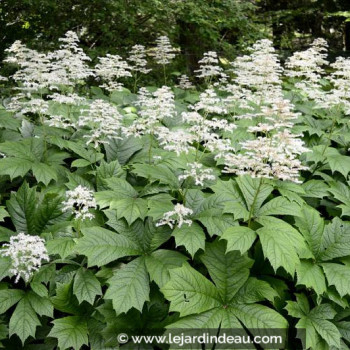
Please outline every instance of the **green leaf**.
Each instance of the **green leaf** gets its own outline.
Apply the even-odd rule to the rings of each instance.
[[[153,220],[160,220],[166,212],[172,211],[175,205],[171,202],[175,199],[167,193],[162,193],[153,196],[148,199],[147,204],[149,210],[147,215],[153,218]]]
[[[94,265],[101,266],[107,264],[110,262],[126,256],[140,255],[142,252],[136,243],[124,236],[100,227],[93,227],[89,228],[83,228],[82,230],[84,237],[77,240],[77,244],[76,248],[78,253],[88,257],[89,267]]]
[[[0,314],[4,314],[8,309],[14,305],[23,298],[24,294],[25,293],[21,290],[13,289],[3,289],[5,290],[0,290]]]
[[[79,304],[77,298],[73,294],[72,280],[71,282],[72,277],[70,275],[70,282],[65,284],[63,283],[57,283],[56,290],[56,295],[53,297],[51,299],[55,309],[65,313],[76,314],[74,315],[81,314],[82,310],[79,308]]]
[[[307,206],[301,207],[301,215],[295,219],[295,223],[304,237],[311,249],[316,258],[319,256],[321,247],[323,233],[324,231],[324,222],[319,213],[314,209]]]
[[[272,309],[266,306],[258,304],[238,304],[230,305],[230,306],[235,316],[248,328],[274,328],[279,329],[288,327],[288,323],[279,313]]]
[[[58,345],[60,350],[64,350],[70,348],[78,350],[84,345],[88,346],[88,333],[87,322],[83,318],[76,316],[67,316],[69,317],[60,318],[53,321],[54,325],[47,337],[53,337],[58,339]]]
[[[256,216],[275,215],[284,215],[299,216],[300,214],[300,207],[297,203],[289,201],[289,200],[281,196],[280,197],[276,197],[271,200],[264,205],[257,211]]]
[[[50,182],[52,180],[57,181],[57,172],[54,167],[51,166],[43,163],[36,162],[32,164],[32,169],[34,177],[36,178],[38,182],[42,182],[43,184],[47,186]]]
[[[175,237],[176,245],[179,246],[183,245],[193,258],[195,254],[200,248],[204,250],[205,244],[205,234],[200,226],[196,223],[192,223],[192,226],[184,225],[180,227],[182,228],[176,227],[172,234]]]
[[[322,267],[324,271],[329,285],[334,285],[341,297],[343,297],[346,295],[350,295],[350,271],[349,267],[344,265],[332,263],[322,263]]]
[[[270,184],[263,183],[263,179],[259,179],[248,176],[239,176],[236,180],[239,187],[245,199],[247,205],[247,209],[250,210],[255,217],[258,210],[262,205],[263,203],[273,190],[273,188]]]
[[[178,188],[179,186],[178,178],[174,175],[176,174],[166,166],[161,164],[157,165],[139,164],[133,164],[133,173],[141,177],[147,178],[150,182],[154,182],[159,181],[160,185],[161,184],[169,185],[174,188]]]
[[[52,318],[53,316],[53,305],[50,300],[49,298],[40,296],[35,293],[31,291],[26,294],[26,298],[28,298],[30,304],[35,312],[41,316],[45,315]]]
[[[339,348],[340,344],[340,340],[341,336],[339,331],[335,325],[326,319],[333,319],[336,314],[335,310],[328,304],[323,304],[316,307],[309,313],[307,317],[311,322],[312,325],[318,334],[326,341],[329,346],[334,346]]]
[[[63,259],[72,254],[75,247],[75,243],[72,237],[63,237],[62,238],[58,238],[51,240],[46,243],[46,247],[48,251],[49,255],[53,255],[57,254]]]
[[[206,244],[205,251],[201,258],[217,288],[224,303],[226,304],[230,302],[230,301],[247,280],[249,276],[249,269],[252,265],[253,261],[244,255],[242,256],[239,252],[235,251],[225,254],[226,249],[226,245],[224,241],[214,241],[216,242]]]
[[[249,304],[262,301],[269,300],[270,302],[274,302],[274,299],[280,295],[265,281],[259,280],[253,277],[249,277],[245,284],[238,291],[234,298],[234,302]]]
[[[35,222],[36,218],[35,214],[36,196],[36,191],[35,187],[31,188],[29,186],[25,181],[19,189],[18,189],[17,193],[12,193],[10,198],[7,202],[7,208],[12,220],[12,221],[16,228],[17,232],[22,232],[30,234],[37,234]]]
[[[3,158],[1,159],[0,160],[0,175],[9,175],[11,180],[11,181],[17,177],[24,177],[29,170],[30,170],[32,166],[32,162],[28,160],[24,160],[19,158]]]
[[[333,173],[336,171],[340,172],[346,179],[348,174],[350,171],[350,157],[342,155],[341,155],[337,149],[329,147],[326,151],[325,154],[330,167]]]
[[[214,308],[208,311],[198,314],[191,315],[181,318],[175,322],[169,325],[165,326],[174,334],[174,330],[179,329],[179,330],[186,329],[219,329],[220,324],[224,318],[228,319],[227,313],[227,309]],[[233,325],[238,328],[242,328],[239,322],[236,318],[236,323]],[[230,322],[230,327],[232,324]]]
[[[110,178],[104,180],[104,181],[107,185],[115,194],[117,199],[132,197],[137,197],[138,193],[125,179],[116,177],[112,177]]]
[[[102,292],[100,283],[92,271],[88,270],[89,269],[80,268],[77,272],[74,278],[73,291],[74,294],[77,298],[80,304],[81,302],[86,301],[92,305],[93,305],[96,295],[102,295]]]
[[[196,313],[200,313],[222,305],[218,291],[212,283],[202,275],[187,264],[186,262],[181,268],[170,269],[170,281],[160,289],[166,298],[170,301],[170,311],[175,311],[180,312],[181,317]]]
[[[11,259],[8,257],[2,257],[0,254],[0,281],[4,278],[11,275],[10,274],[9,271],[12,265]]]
[[[146,267],[152,281],[155,281],[160,288],[164,286],[168,282],[170,278],[170,274],[169,270],[173,268],[180,267],[187,259],[185,256],[175,251],[174,251],[160,249],[145,257],[145,261]]]
[[[343,257],[350,255],[350,222],[344,222],[338,218],[334,218],[331,223],[326,225],[324,229],[323,239],[322,244],[321,251],[319,257],[322,261],[333,260],[331,259]]]
[[[143,148],[142,140],[138,138],[133,137],[129,137],[122,140],[110,139],[108,143],[104,145],[106,152],[107,160],[108,162],[118,160],[121,165],[126,164],[128,160],[132,157],[132,155]]]
[[[116,202],[116,203],[110,207],[117,210],[117,218],[125,218],[129,225],[139,218],[142,220],[146,217],[148,209],[146,200],[139,198],[126,198]]]
[[[243,195],[242,195],[238,185],[233,180],[225,181],[218,180],[216,184],[210,188],[215,192],[216,196],[220,198],[224,206],[223,213],[233,213],[236,220],[241,218],[247,220],[249,215]]]
[[[257,230],[261,242],[264,255],[270,262],[275,271],[280,267],[282,267],[293,276],[296,268],[300,261],[299,260],[298,253],[302,253],[305,251],[304,242],[301,236],[294,228],[283,221],[272,217],[266,217],[259,219],[259,223],[265,226]]]
[[[292,316],[297,318],[301,318],[309,314],[310,310],[309,303],[307,297],[303,294],[295,294],[297,302],[291,301],[287,301],[287,304],[285,308],[288,312],[288,314]]]
[[[149,300],[149,294],[150,290],[149,283],[149,278],[146,270],[144,258],[138,258],[117,270],[113,276],[113,277],[108,280],[109,287],[105,295],[105,299],[112,299],[114,309],[118,314],[129,311],[131,308],[135,308],[141,312],[145,302]]]
[[[4,220],[4,218],[9,217],[9,215],[5,208],[6,207],[0,206],[0,222],[3,222]]]
[[[65,220],[69,214],[62,212],[62,203],[63,199],[61,195],[54,193],[49,192],[44,195],[41,201],[37,205],[35,217],[35,222],[36,232],[39,233],[43,232],[46,229],[50,230],[50,226],[56,224]]]
[[[256,232],[251,229],[247,227],[241,226],[234,226],[229,228],[225,231],[221,237],[221,239],[225,239],[227,242],[227,252],[237,250],[243,254],[252,246],[254,242],[257,237]]]
[[[310,261],[302,260],[300,264],[296,269],[297,277],[298,284],[304,284],[307,288],[311,288],[315,290],[318,295],[322,294],[326,292],[326,288],[325,277],[321,267],[315,264]]]
[[[304,196],[302,197],[317,198],[322,198],[328,195],[329,186],[321,180],[311,180],[306,182],[301,185],[305,192],[305,194],[301,196]]]
[[[40,322],[38,318],[27,297],[23,297],[18,303],[15,310],[12,315],[10,319],[9,326],[9,335],[11,336],[14,334],[18,335],[24,345],[24,341],[30,336],[35,337],[36,327],[40,325]]]

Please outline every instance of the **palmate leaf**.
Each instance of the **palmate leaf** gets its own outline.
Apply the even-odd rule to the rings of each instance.
[[[260,217],[258,216],[273,215],[284,215],[299,216],[300,210],[300,206],[296,203],[289,200],[281,196],[274,198],[265,204],[256,212],[255,216]]]
[[[51,255],[57,254],[63,259],[64,259],[71,254],[72,254],[76,244],[73,238],[69,237],[61,237],[63,238],[52,239],[54,240],[47,241],[46,246],[47,249],[50,256]]]
[[[316,259],[320,253],[321,249],[322,240],[324,229],[324,222],[320,215],[316,210],[312,208],[304,205],[301,209],[301,215],[295,219],[295,223],[304,237],[313,253]]]
[[[3,158],[1,159],[0,160],[0,175],[6,175],[10,176],[11,181],[17,177],[24,177],[31,168],[33,163],[29,160],[27,160],[19,158]]]
[[[146,267],[152,281],[155,281],[160,288],[164,286],[170,279],[170,274],[169,270],[173,268],[180,267],[188,258],[178,252],[174,251],[160,249],[145,257],[145,261]]]
[[[279,329],[288,327],[288,323],[279,313],[272,309],[266,306],[258,304],[241,304],[237,303],[230,306],[231,309],[235,316],[248,328],[265,328],[269,329],[274,328]]]
[[[342,221],[338,218],[334,218],[331,223],[327,224],[324,229],[321,251],[319,255],[319,259],[323,261],[331,260],[337,258],[344,257],[350,255],[350,223]]]
[[[52,180],[57,181],[57,171],[54,166],[43,163],[37,162],[36,162],[32,164],[31,168],[34,176],[37,180],[38,182],[42,182],[43,184],[47,186],[51,181]]]
[[[185,263],[182,267],[173,269],[170,270],[170,280],[161,289],[162,292],[167,299],[170,300],[170,311],[178,311],[182,317],[192,314],[197,314],[222,305],[219,293],[213,284],[201,274]]]
[[[340,172],[346,179],[348,177],[347,176],[350,171],[350,157],[340,154],[338,150],[334,148],[328,147],[325,153],[328,162],[331,169],[333,173],[336,171]]]
[[[225,181],[218,180],[216,184],[211,187],[214,192],[220,199],[224,207],[223,210],[224,213],[232,213],[235,219],[241,219],[248,220],[249,212],[246,205],[245,200],[241,192],[237,183],[233,180]]]
[[[112,209],[116,209],[118,218],[125,218],[129,225],[138,219],[144,220],[147,214],[148,208],[147,201],[141,198],[126,198],[116,201],[111,207]]]
[[[33,186],[31,189],[25,181],[19,189],[18,189],[17,193],[12,193],[10,198],[7,202],[7,208],[12,220],[13,224],[15,225],[17,232],[22,232],[32,234],[36,234],[36,225],[35,223],[37,219],[35,214],[36,210],[36,190]]]
[[[7,208],[12,221],[18,232],[22,232],[30,234],[39,234],[52,225],[60,222],[66,219],[68,215],[62,212],[62,197],[56,193],[52,193],[48,192],[43,196],[36,192],[36,187],[30,188],[28,184],[24,182],[16,193],[12,193],[10,198],[7,202]]]
[[[166,166],[161,164],[159,165],[137,164],[133,164],[133,173],[139,176],[147,179],[151,182],[159,181],[160,184],[168,185],[174,188],[179,188],[179,182],[173,171]]]
[[[74,278],[73,288],[73,292],[80,304],[81,302],[86,301],[91,304],[93,304],[96,296],[102,294],[102,291],[100,283],[92,271],[88,270],[89,269],[80,268],[77,272]]]
[[[343,297],[346,295],[350,295],[350,271],[349,267],[344,265],[333,263],[322,263],[321,265],[323,269],[327,279],[329,285],[334,285],[341,297]]]
[[[111,299],[113,303],[113,307],[117,314],[129,311],[132,308],[142,311],[144,303],[149,300],[149,294],[150,290],[149,283],[149,279],[145,264],[145,258],[140,257],[125,265],[115,272],[113,276],[108,281],[109,287],[104,297],[106,299]]]
[[[336,326],[330,321],[335,317],[336,311],[328,304],[322,304],[314,308],[310,311],[307,299],[304,294],[297,294],[297,302],[292,301],[288,301],[286,308],[289,315],[300,319],[295,328],[301,328],[306,330],[306,341],[305,348],[319,349],[318,344],[320,340],[319,337],[325,341],[330,346],[334,346],[339,349],[341,335]]]
[[[82,231],[84,236],[77,240],[77,244],[76,248],[78,253],[87,256],[89,267],[94,265],[101,266],[110,262],[126,256],[141,255],[142,251],[138,245],[123,235],[99,227],[83,228]]]
[[[226,304],[230,302],[237,292],[244,284],[247,280],[249,276],[249,269],[252,265],[253,261],[244,255],[242,256],[238,251],[225,254],[226,249],[226,245],[224,241],[214,241],[216,242],[206,244],[205,251],[201,256],[201,260],[207,268],[211,277],[215,284],[224,303]]]
[[[29,302],[33,309],[38,315],[42,316],[44,315],[52,318],[53,316],[53,312],[54,310],[53,305],[48,297],[40,296],[37,294],[31,291],[27,292],[26,297],[29,301]]]
[[[30,302],[28,297],[24,297],[18,303],[15,310],[12,315],[10,319],[9,326],[9,334],[10,336],[14,334],[18,335],[24,345],[24,341],[30,336],[34,337],[35,335],[36,327],[41,324]]]
[[[273,188],[270,184],[264,183],[262,179],[253,178],[249,176],[239,176],[236,180],[239,187],[244,197],[248,210],[252,212],[255,217],[258,210],[273,190]]]
[[[227,241],[227,247],[226,252],[232,251],[236,250],[241,252],[243,254],[252,246],[257,236],[256,232],[249,228],[244,226],[234,226],[227,229],[220,238]]]
[[[193,258],[195,254],[200,248],[204,250],[205,244],[205,234],[202,228],[196,223],[192,223],[191,226],[186,225],[180,226],[182,228],[176,227],[172,234],[175,238],[176,244],[178,246],[184,246],[189,253],[190,253]]]
[[[346,216],[345,215],[349,216],[350,214],[350,187],[340,182],[332,182],[330,187],[328,191],[332,194],[335,199],[339,200],[342,204],[338,205],[338,206],[342,211],[342,216]]]
[[[309,288],[313,288],[319,295],[326,292],[326,286],[325,277],[322,268],[316,264],[310,261],[302,260],[299,266],[297,266],[296,271],[298,284],[302,284]]]
[[[77,316],[67,316],[69,317],[60,318],[53,321],[53,326],[48,336],[53,337],[58,339],[58,345],[60,350],[64,350],[70,348],[76,349],[80,349],[84,345],[88,345],[88,332],[87,323],[85,319],[81,317]]]
[[[264,226],[257,230],[261,242],[264,255],[270,262],[275,271],[280,267],[282,267],[293,276],[296,268],[300,262],[299,257],[304,257],[309,255],[304,239],[293,227],[282,220],[271,217],[264,217],[257,220]]]
[[[23,177],[31,169],[37,181],[48,185],[51,180],[57,180],[57,172],[54,166],[60,163],[68,155],[58,151],[59,157],[52,152],[48,154],[53,158],[48,159],[48,163],[43,162],[42,158],[44,153],[44,144],[42,139],[34,138],[27,138],[23,140],[14,142],[6,142],[0,144],[0,150],[11,157],[0,159],[0,175],[9,175],[12,180],[18,176]]]
[[[3,314],[10,308],[23,298],[25,294],[22,290],[16,289],[3,289],[5,290],[0,290],[0,314]]]

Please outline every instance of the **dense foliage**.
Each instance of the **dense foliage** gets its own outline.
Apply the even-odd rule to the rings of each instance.
[[[241,50],[259,39],[272,37],[275,47],[288,51],[304,48],[315,38],[322,36],[329,41],[331,51],[340,52],[344,49],[350,51],[350,6],[347,0],[211,0],[74,0],[1,0],[0,5],[0,25],[1,29],[0,52],[0,59],[3,59],[3,51],[16,40],[22,40],[30,47],[43,50],[56,48],[58,40],[68,30],[79,31],[82,45],[92,58],[107,52],[114,53],[118,50],[126,53],[136,41],[150,46],[159,32],[168,35],[176,46],[181,47],[183,55],[179,56],[179,64],[186,66],[188,73],[192,73],[204,51],[215,50],[232,59]]]
[[[38,52],[17,41],[8,49],[5,64],[13,75],[1,78],[3,97],[0,113],[0,241],[0,339],[4,349],[117,349],[119,332],[152,334],[152,330],[164,332],[170,328],[241,328],[248,332],[257,328],[286,328],[290,350],[301,345],[295,330],[306,329],[305,349],[348,349],[350,341],[350,250],[349,127],[350,101],[348,93],[350,87],[349,60],[340,57],[331,65],[327,60],[327,42],[318,38],[307,51],[294,53],[282,67],[270,40],[256,41],[247,54],[222,67],[215,51],[206,52],[195,74],[202,84],[196,86],[184,75],[173,85],[172,62],[179,51],[162,35],[152,47],[134,46],[125,60],[116,54],[99,57],[95,66],[80,47],[76,33],[68,32],[59,42],[60,47],[56,51]],[[154,75],[165,84],[149,87]]]

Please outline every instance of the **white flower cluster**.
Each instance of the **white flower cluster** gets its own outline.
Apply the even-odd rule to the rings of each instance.
[[[209,51],[209,52],[204,53],[204,57],[197,63],[201,64],[199,69],[195,71],[197,77],[202,78],[223,77],[227,76],[225,75],[223,69],[219,66],[219,62],[218,58],[217,53],[213,51]]]
[[[169,228],[174,228],[175,225],[180,228],[185,224],[191,226],[192,222],[192,220],[188,219],[186,219],[186,217],[193,214],[193,211],[189,208],[186,207],[182,204],[178,203],[174,206],[174,210],[164,213],[162,220],[161,220],[155,225],[157,226],[168,225],[171,227]]]
[[[132,66],[131,65],[131,70],[135,72],[139,72],[145,74],[149,73],[152,69],[146,68],[147,64],[146,53],[145,47],[142,45],[134,45],[131,49],[130,54],[127,60],[131,62]]]
[[[192,163],[188,163],[189,170],[185,170],[183,175],[178,176],[179,180],[184,180],[188,178],[193,178],[194,180],[196,185],[199,185],[204,186],[204,182],[205,180],[209,180],[213,181],[217,178],[213,174],[213,169],[209,168],[205,168],[204,169],[203,164],[196,162]]]
[[[39,270],[44,260],[49,261],[49,257],[43,239],[38,236],[27,235],[23,233],[20,233],[9,238],[11,242],[3,244],[3,248],[0,252],[1,255],[5,257],[9,257],[11,261],[10,273],[16,276],[15,283],[17,283],[21,277],[25,282],[29,281],[35,271]]]
[[[94,198],[94,193],[86,187],[80,185],[73,190],[66,191],[66,199],[63,203],[62,211],[64,212],[71,211],[74,215],[76,219],[82,219],[80,220],[90,219],[90,220],[94,218],[94,214],[90,213],[89,209],[98,207]]]
[[[292,78],[301,79],[303,80],[295,82],[295,87],[296,87],[306,95],[304,96],[314,99],[323,99],[324,93],[320,84],[320,80],[325,71],[323,67],[329,63],[326,59],[327,57],[327,53],[328,43],[323,39],[319,38],[314,40],[309,49],[304,51],[296,52],[286,61],[286,68],[285,75]]]
[[[108,54],[104,57],[99,57],[99,63],[95,67],[95,72],[98,77],[102,79],[105,83],[101,87],[106,89],[106,90],[111,92],[115,90],[119,91],[123,88],[123,84],[119,80],[119,79],[132,76],[131,72],[130,72],[132,68],[129,66],[127,62],[123,60],[121,56],[117,55],[112,55]]]
[[[249,132],[263,134],[255,139],[241,142],[241,149],[239,153],[226,153],[224,156],[225,167],[224,172],[229,173],[234,173],[240,175],[248,174],[253,177],[272,178],[283,180],[287,180],[295,182],[299,182],[299,171],[309,169],[302,165],[298,157],[301,154],[309,151],[300,138],[302,135],[292,134],[291,129],[293,126],[293,120],[298,118],[298,114],[292,112],[293,107],[288,100],[282,100],[270,107],[262,108],[262,112],[261,116],[265,119],[265,123],[258,123],[257,126],[247,128]]]
[[[179,82],[177,86],[178,87],[184,90],[194,89],[194,87],[192,83],[190,81],[187,75],[184,74],[179,77]]]
[[[233,62],[231,64],[233,68],[232,71],[235,76],[232,83],[226,89],[242,96],[244,100],[248,100],[253,102],[258,105],[274,102],[282,97],[281,76],[283,69],[279,61],[278,56],[274,49],[272,41],[265,39],[256,42],[250,50],[250,54],[239,57]],[[241,94],[234,85],[238,85],[244,91]]]
[[[170,64],[171,62],[175,57],[175,50],[172,46],[168,37],[166,36],[161,36],[156,39],[156,46],[149,55],[153,57],[157,64],[164,65]]]
[[[140,108],[139,117],[133,121],[131,125],[123,128],[123,134],[127,136],[132,136],[139,137],[146,134],[156,134],[161,126],[161,121],[165,118],[173,118],[176,114],[174,95],[170,87],[164,86],[151,93],[145,88],[141,88],[139,92],[137,104]]]
[[[120,138],[120,133],[122,126],[122,122],[123,116],[119,112],[117,108],[104,100],[96,99],[90,105],[88,110],[83,110],[76,127],[79,128],[86,128],[88,131],[84,138],[87,138],[87,145],[91,143],[96,149],[101,144],[108,143],[108,138]]]

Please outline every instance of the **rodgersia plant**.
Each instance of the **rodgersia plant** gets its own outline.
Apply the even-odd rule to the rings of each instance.
[[[270,39],[259,40],[225,70],[214,52],[208,52],[199,64],[201,79],[182,76],[177,84],[156,84],[158,66],[147,62],[148,47],[136,44],[126,56],[107,55],[92,62],[80,47],[77,35],[69,31],[60,41],[58,50],[41,53],[16,41],[8,51],[7,63],[12,65],[13,75],[1,83],[11,93],[0,108],[0,343],[5,349],[44,347],[48,350],[119,348],[118,333],[138,328],[149,335],[165,333],[165,329],[210,328],[217,334],[228,328],[239,328],[253,334],[278,329],[288,336],[290,347],[318,350],[346,349],[349,345],[350,255],[349,128],[349,59],[339,57],[327,66],[326,43],[318,38],[308,50],[294,54],[282,65]],[[168,39],[164,37],[158,40],[153,62],[170,68],[175,52]],[[295,336],[298,328],[305,328],[304,342]],[[158,343],[160,350],[169,348]]]
[[[49,257],[43,239],[38,236],[27,235],[22,232],[14,236],[10,237],[10,242],[3,245],[3,248],[0,252],[1,255],[10,259],[11,266],[9,272],[16,276],[15,283],[17,283],[22,277],[25,282],[29,282],[35,271],[39,270],[43,261],[49,261]]]
[[[122,90],[123,85],[120,81],[120,79],[132,76],[131,72],[131,68],[126,61],[125,61],[118,55],[113,55],[107,54],[106,57],[99,57],[99,63],[95,67],[95,72],[97,76],[105,82],[100,86],[104,88],[108,91],[111,92],[115,90]]]
[[[63,203],[63,207],[62,209],[64,212],[69,211],[73,213],[75,219],[83,220],[88,219],[94,219],[94,214],[90,212],[90,208],[96,208],[96,203],[93,192],[87,188],[83,186],[79,185],[74,190],[70,190],[66,192],[66,199]]]
[[[179,203],[178,203],[173,207],[175,208],[171,211],[164,213],[163,217],[156,225],[158,226],[167,225],[171,227],[172,229],[175,225],[180,228],[185,224],[191,226],[192,222],[192,220],[188,219],[185,218],[194,213],[193,212],[192,210]]]
[[[196,72],[197,77],[202,78],[209,82],[214,78],[224,77],[227,75],[225,75],[223,70],[219,65],[219,60],[216,52],[212,51],[211,51],[204,53],[204,57],[198,62],[200,65],[199,69]]]
[[[156,40],[156,45],[150,53],[150,54],[154,59],[156,63],[163,66],[164,80],[165,86],[167,83],[166,65],[169,65],[176,55],[176,51],[174,47],[172,46],[168,37],[166,36],[159,36]]]

